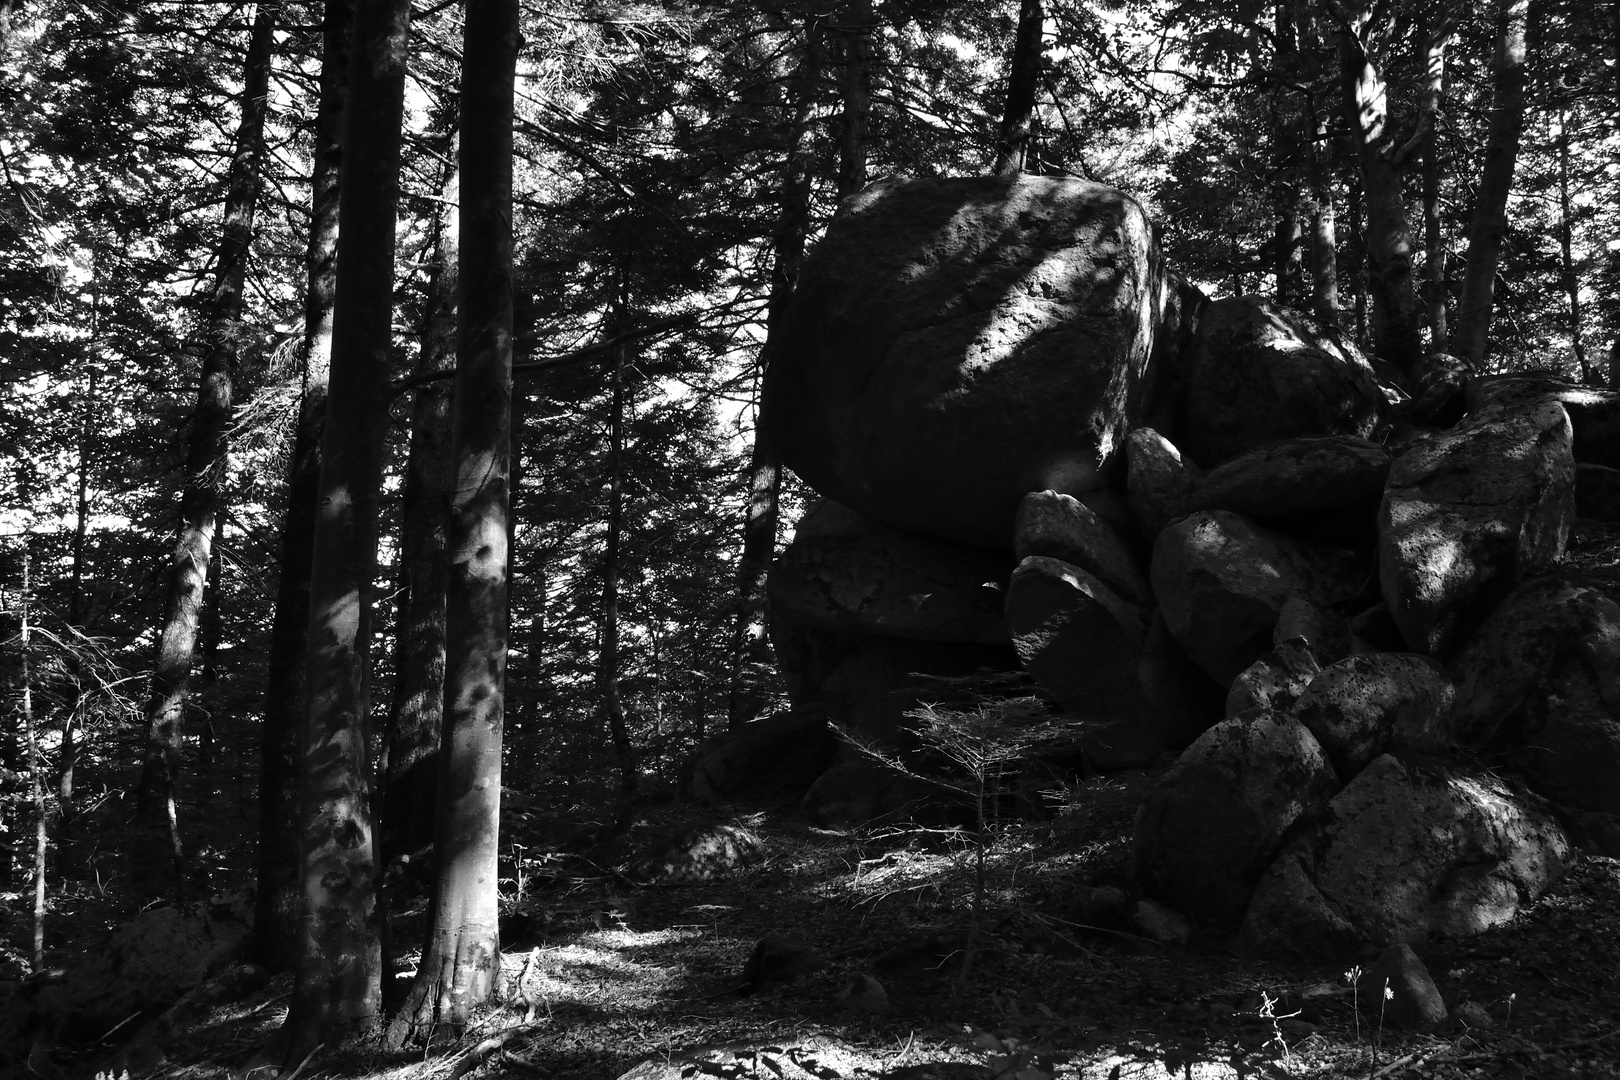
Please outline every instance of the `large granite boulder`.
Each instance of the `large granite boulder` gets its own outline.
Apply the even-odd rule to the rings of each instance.
[[[1317,960],[1344,955],[1365,946],[1469,936],[1503,923],[1530,904],[1568,866],[1573,852],[1564,831],[1539,799],[1514,790],[1487,770],[1384,754],[1373,762],[1332,799],[1320,825],[1290,843],[1260,881],[1244,919],[1243,936],[1250,948],[1267,955]]]
[[[1020,503],[1015,521],[1014,554],[1020,561],[1031,556],[1044,556],[1072,564],[1094,575],[1124,600],[1143,608],[1152,608],[1154,601],[1153,595],[1130,547],[1119,531],[1089,506],[1074,497],[1052,491],[1030,492]]]
[[[772,564],[767,589],[772,611],[798,625],[826,631],[889,635],[924,640],[996,643],[1008,640],[1002,611],[1011,563],[1004,556],[982,549],[959,546],[903,533],[876,524],[830,500],[820,501],[800,520],[793,539]]]
[[[1196,467],[1184,461],[1178,448],[1169,440],[1152,428],[1140,428],[1130,434],[1127,440],[1127,496],[1129,506],[1139,531],[1146,542],[1152,544],[1169,524],[1190,512],[1190,497],[1197,475]]]
[[[1007,593],[1007,619],[1015,652],[1036,683],[1068,713],[1080,719],[1108,720],[1120,716],[1139,716],[1147,707],[1135,680],[1148,620],[1144,612],[1118,595],[1094,575],[1077,566],[1045,556],[1031,556],[1023,560],[1014,573]]]
[[[252,899],[249,893],[226,893],[209,902],[151,908],[79,951],[79,958],[65,970],[47,973],[30,987],[30,1001],[9,1003],[12,1009],[31,1009],[31,1023],[64,1040],[98,1041],[112,1028],[145,1010],[156,1012],[236,962],[247,946],[252,924]]]
[[[837,759],[839,743],[828,727],[826,714],[818,709],[800,709],[767,716],[703,741],[682,769],[681,786],[685,794],[698,803],[709,804],[745,796],[762,796],[802,792]]]
[[[1248,451],[1205,473],[1194,484],[1188,500],[1191,509],[1217,509],[1234,511],[1258,519],[1282,519],[1345,507],[1365,507],[1369,521],[1382,493],[1393,460],[1389,451],[1379,444],[1351,436],[1314,436],[1286,440]]]
[[[1447,749],[1446,720],[1454,699],[1454,688],[1441,667],[1429,657],[1406,653],[1373,652],[1347,657],[1323,669],[1296,700],[1291,713],[1313,733],[1342,777],[1353,777],[1394,743],[1425,750],[1440,751]]]
[[[1287,712],[1321,670],[1315,655],[1304,640],[1296,638],[1280,642],[1238,675],[1230,687],[1225,705],[1225,714],[1229,717],[1255,709],[1271,709]]]
[[[1151,580],[1170,633],[1215,681],[1228,688],[1237,675],[1270,649],[1278,615],[1290,598],[1298,597],[1323,606],[1345,601],[1361,592],[1370,572],[1362,560],[1350,552],[1296,540],[1227,511],[1201,511],[1176,521],[1163,531],[1154,547]]]
[[[1177,440],[1183,451],[1204,468],[1212,468],[1250,450],[1278,440],[1315,435],[1345,435],[1377,440],[1389,429],[1388,405],[1370,364],[1353,346],[1341,345],[1307,319],[1254,296],[1216,300],[1203,310],[1196,345],[1188,368],[1182,420]]]
[[[1470,414],[1495,407],[1520,408],[1554,400],[1563,406],[1570,419],[1573,435],[1572,452],[1576,461],[1620,469],[1620,392],[1579,385],[1546,373],[1531,372],[1508,375],[1474,377],[1468,380],[1464,395]]]
[[[1534,789],[1556,802],[1578,810],[1620,815],[1620,601],[1620,578],[1609,574],[1547,577],[1521,585],[1490,614],[1454,658],[1452,670],[1457,682],[1457,700],[1450,719],[1450,736],[1467,747],[1491,751],[1523,774]]]
[[[1144,696],[1163,720],[1167,734],[1166,749],[1179,750],[1223,718],[1222,708],[1228,692],[1218,684],[1189,656],[1171,634],[1161,612],[1156,609],[1151,615],[1137,671],[1138,684]]]
[[[1133,853],[1136,874],[1145,891],[1174,905],[1192,918],[1218,925],[1233,925],[1241,918],[1255,881],[1278,849],[1285,831],[1303,814],[1321,809],[1337,786],[1336,777],[1313,736],[1295,720],[1277,712],[1261,711],[1221,721],[1195,740],[1156,784],[1139,809],[1134,824]]]
[[[805,262],[763,388],[770,436],[786,464],[818,491],[890,526],[951,541],[1006,549],[1016,507],[1026,492],[1049,489],[1075,495],[1105,486],[1128,432],[1152,400],[1155,343],[1171,346],[1180,330],[1181,294],[1163,270],[1151,223],[1140,205],[1119,190],[1077,179],[1025,176],[880,181],[844,202],[822,241]]]
[[[1569,418],[1557,401],[1539,401],[1520,408],[1497,407],[1473,414],[1459,428],[1419,438],[1393,465],[1379,515],[1379,555],[1381,591],[1409,649],[1443,658],[1449,656],[1470,630],[1520,581],[1550,568],[1562,554],[1573,515],[1574,466]]]
[[[1576,468],[1576,513],[1580,517],[1611,524],[1620,524],[1620,469],[1599,465],[1578,462]]]
[[[1420,361],[1412,379],[1413,397],[1407,412],[1412,423],[1442,427],[1452,426],[1462,418],[1466,407],[1465,388],[1472,373],[1469,364],[1463,359],[1447,354],[1429,354]]]
[[[770,626],[773,649],[794,709],[823,715],[830,723],[904,751],[910,744],[901,736],[910,726],[905,714],[931,695],[929,677],[955,678],[986,671],[1013,672],[1020,666],[1010,644],[989,645],[971,642],[938,642],[879,635],[840,633],[800,626],[774,613]]]

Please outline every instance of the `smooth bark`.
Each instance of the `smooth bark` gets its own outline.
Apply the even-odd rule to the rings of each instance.
[[[30,607],[31,603],[31,538],[24,535],[21,564],[21,589],[19,599],[19,644],[21,677],[20,720],[30,780],[30,797],[35,813],[35,845],[33,864],[33,911],[31,960],[34,973],[44,972],[44,927],[46,904],[47,817],[41,758],[32,703],[32,679],[30,659],[31,637]]]
[[[840,200],[862,189],[867,180],[867,139],[871,102],[871,71],[874,19],[871,0],[853,0],[846,5],[842,24],[837,28],[843,43],[843,64],[841,74],[841,88],[843,103],[839,133],[839,168],[837,180],[837,196]]]
[[[776,548],[781,462],[770,444],[763,396],[758,395],[748,477],[750,486],[744,511],[743,544],[736,586],[736,610],[733,620],[727,706],[729,729],[734,730],[755,717],[764,701],[763,690],[770,675],[771,649],[768,633],[767,573]],[[774,340],[780,341],[785,313],[804,257],[809,216],[811,127],[819,69],[814,27],[807,27],[805,48],[795,77],[794,116],[784,153],[767,308],[767,335],[759,356],[760,382],[770,361]]]
[[[1349,125],[1359,161],[1365,217],[1363,240],[1373,348],[1382,358],[1410,374],[1423,355],[1421,335],[1422,307],[1417,295],[1413,267],[1413,246],[1404,193],[1403,172],[1388,107],[1388,93],[1384,78],[1368,52],[1367,39],[1373,19],[1372,4],[1364,4],[1349,13],[1349,22],[1340,37],[1342,83]]]
[[[637,787],[637,768],[621,694],[619,634],[620,555],[623,526],[623,475],[625,412],[625,381],[624,374],[626,345],[615,350],[611,376],[611,398],[609,432],[609,459],[608,510],[603,572],[602,618],[597,679],[601,713],[612,742],[620,772],[620,795],[626,799],[633,797]],[[617,321],[623,322],[627,306],[621,286]]]
[[[1335,195],[1332,171],[1330,116],[1313,91],[1307,98],[1310,112],[1311,144],[1309,150],[1309,270],[1311,282],[1311,311],[1326,327],[1335,332],[1340,329],[1342,320],[1339,309]],[[1297,25],[1303,49],[1313,57],[1321,50],[1315,16],[1307,9],[1301,9]]]
[[[1587,359],[1582,323],[1583,316],[1578,273],[1573,254],[1572,235],[1573,211],[1570,181],[1571,170],[1567,112],[1560,110],[1559,117],[1558,153],[1559,200],[1560,206],[1559,235],[1562,283],[1567,300],[1571,343],[1583,383],[1594,383],[1595,375]]]
[[[1437,142],[1432,139],[1425,145],[1422,156],[1423,208],[1425,239],[1425,287],[1430,329],[1430,353],[1445,353],[1449,342],[1446,297],[1446,275],[1447,253],[1443,237],[1440,207],[1440,162]]]
[[[377,505],[386,430],[403,92],[409,46],[409,0],[359,0],[354,31],[340,193],[340,225],[330,373],[311,578],[307,681],[309,700],[302,742],[302,914],[295,981],[288,1016],[276,1048],[282,1065],[293,1068],[318,1046],[343,1040],[375,1023],[380,1009],[382,962],[376,914],[375,859],[370,783],[369,654],[377,542]]]
[[[1008,70],[1008,84],[1002,118],[998,129],[992,173],[999,176],[1017,176],[1029,166],[1036,99],[1044,54],[1044,0],[1020,0],[1019,15],[1014,47]]]
[[[1487,339],[1494,305],[1495,286],[1507,225],[1506,207],[1513,181],[1524,121],[1527,73],[1526,54],[1526,32],[1530,14],[1530,0],[1500,0],[1498,15],[1498,40],[1493,76],[1493,95],[1486,150],[1470,227],[1463,285],[1452,342],[1455,354],[1480,369],[1488,349]]]
[[[492,996],[499,972],[497,857],[509,585],[508,536],[512,369],[512,113],[519,9],[515,0],[490,0],[469,6],[465,27],[462,86],[460,327],[452,440],[456,479],[450,530],[445,724],[439,759],[441,813],[436,842],[438,877],[426,945],[411,992],[388,1034],[395,1046],[414,1033],[430,1035],[438,1025],[466,1026],[472,1008]]]
[[[400,854],[416,851],[434,840],[438,784],[437,757],[444,717],[446,564],[450,507],[455,480],[451,456],[451,386],[442,381],[422,385],[414,394],[400,525],[401,592],[396,637],[395,687],[387,727],[382,820],[384,865]],[[452,161],[458,152],[452,139],[452,160],[444,177],[435,228],[437,237],[428,283],[417,373],[453,370],[456,364],[457,318],[459,168]]]
[[[298,784],[301,732],[306,701],[305,669],[309,622],[310,580],[321,466],[321,443],[327,399],[335,298],[343,115],[347,98],[349,43],[354,11],[352,0],[325,0],[322,28],[323,50],[314,134],[310,224],[305,256],[304,328],[302,345],[303,385],[290,460],[275,609],[272,624],[260,749],[258,855],[252,952],[256,961],[274,972],[289,970],[297,949],[300,900],[300,805]]]
[[[175,806],[175,787],[181,760],[184,717],[217,515],[221,507],[226,467],[226,436],[231,418],[234,376],[242,337],[243,291],[259,194],[271,49],[277,4],[260,3],[253,22],[244,69],[244,85],[232,157],[228,169],[222,231],[216,258],[217,270],[204,337],[204,358],[184,469],[179,533],[169,561],[156,656],[145,713],[147,732],[137,811],[143,823],[167,825],[177,879],[183,879],[183,858]]]
[[[1302,154],[1297,120],[1288,98],[1297,79],[1298,51],[1297,21],[1293,0],[1280,0],[1275,7],[1275,57],[1277,85],[1272,89],[1270,100],[1273,144],[1273,199],[1277,216],[1273,242],[1275,291],[1277,302],[1292,305],[1298,296],[1303,260],[1303,233],[1301,225],[1301,195],[1298,181]]]

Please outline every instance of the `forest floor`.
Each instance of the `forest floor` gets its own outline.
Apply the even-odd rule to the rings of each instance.
[[[1380,1022],[1376,1005],[1351,992],[1344,970],[1283,967],[1241,958],[1224,941],[1195,939],[1183,947],[1162,946],[1121,929],[1088,929],[1075,905],[1087,886],[1127,884],[1130,822],[1148,773],[1103,776],[1053,793],[1048,816],[1004,822],[986,853],[981,892],[972,837],[909,827],[843,834],[812,829],[789,804],[746,814],[671,803],[649,809],[628,839],[636,850],[695,825],[738,822],[764,839],[764,860],[709,882],[635,887],[620,877],[558,875],[555,838],[588,821],[588,809],[562,800],[508,812],[503,836],[507,997],[458,1039],[395,1057],[367,1045],[316,1056],[299,1079],[441,1080],[500,1075],[526,1080],[613,1080],[635,1069],[635,1080],[842,1080],[886,1076],[899,1080],[1094,1080],[1141,1077],[1506,1077],[1543,1079],[1620,1077],[1620,861],[1584,859],[1529,911],[1496,931],[1468,941],[1430,943],[1418,949],[1452,1009],[1474,1001],[1475,1027],[1455,1019],[1431,1031],[1402,1032]],[[261,1046],[283,1017],[290,986],[284,975],[252,997],[221,1007],[129,1076],[224,1080]],[[824,970],[747,997],[734,992],[754,943],[771,934],[796,938],[831,958]],[[884,984],[890,1007],[878,1014],[855,1014],[838,1000],[853,974],[870,971]],[[398,915],[393,934],[401,990],[414,963],[423,904]],[[888,949],[928,940],[948,943],[902,962],[871,966]],[[113,1058],[105,1045],[60,1074],[91,1076]],[[964,972],[960,931],[978,925],[971,963]]]

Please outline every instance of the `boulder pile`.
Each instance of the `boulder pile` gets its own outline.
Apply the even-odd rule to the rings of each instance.
[[[1026,177],[884,181],[847,200],[803,268],[783,339],[766,377],[764,416],[785,463],[826,498],[806,515],[772,570],[773,637],[794,701],[872,739],[896,741],[921,694],[914,677],[1022,667],[1053,705],[1088,732],[1080,745],[1091,769],[1164,768],[1135,823],[1137,877],[1145,892],[1265,953],[1307,956],[1478,931],[1511,917],[1559,875],[1581,845],[1620,855],[1620,573],[1571,570],[1562,559],[1578,506],[1620,518],[1620,396],[1535,376],[1476,377],[1445,356],[1404,377],[1308,319],[1251,296],[1210,301],[1165,268],[1147,214],[1125,193],[1083,180]]]

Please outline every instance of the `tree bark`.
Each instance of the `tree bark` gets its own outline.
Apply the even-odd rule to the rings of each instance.
[[[1311,286],[1311,311],[1331,331],[1338,332],[1342,323],[1339,307],[1335,197],[1332,169],[1332,150],[1329,116],[1314,92],[1309,97],[1311,144],[1308,157],[1310,174],[1309,216],[1310,224],[1309,250]],[[1321,49],[1315,16],[1309,9],[1300,10],[1297,26],[1303,50],[1315,57]]]
[[[400,524],[400,558],[403,582],[396,639],[396,683],[388,722],[382,822],[384,863],[433,842],[438,785],[437,757],[444,714],[447,567],[445,561],[450,508],[455,480],[451,457],[451,387],[441,381],[424,384],[415,391]],[[418,373],[453,370],[456,364],[459,168],[453,163],[447,168],[438,205],[437,238],[419,354]],[[459,152],[452,139],[452,162]]]
[[[1354,290],[1354,303],[1355,333],[1357,342],[1365,347],[1369,341],[1368,316],[1367,260],[1360,184],[1352,183],[1349,188],[1348,205],[1352,241],[1351,283]]]
[[[309,701],[302,743],[302,915],[294,990],[277,1048],[283,1066],[294,1067],[318,1046],[342,1040],[375,1023],[380,1008],[381,954],[375,902],[375,860],[369,764],[369,649],[377,541],[377,505],[386,430],[403,92],[409,45],[409,0],[359,0],[354,28],[340,196],[340,225],[330,373],[311,578],[307,681]]]
[[[1587,360],[1582,324],[1583,313],[1580,295],[1579,279],[1572,249],[1572,227],[1573,211],[1570,181],[1571,172],[1567,112],[1561,109],[1559,115],[1558,155],[1560,211],[1559,237],[1561,260],[1562,282],[1567,299],[1571,342],[1583,383],[1590,384],[1595,382],[1595,374]]]
[[[94,447],[95,412],[99,374],[94,359],[99,326],[99,287],[93,295],[91,323],[90,357],[86,364],[86,381],[77,451],[75,507],[75,527],[71,547],[72,583],[68,617],[71,626],[83,632],[89,606],[83,589],[87,560],[88,518],[90,507],[88,478]],[[58,765],[57,784],[63,822],[59,830],[59,850],[66,847],[73,813],[74,779],[78,750],[75,729],[82,692],[83,668],[79,650],[70,650],[68,662],[73,684],[72,694],[64,715]]]
[[[205,335],[207,344],[184,471],[178,538],[170,559],[156,659],[146,708],[147,738],[138,798],[138,815],[145,824],[166,823],[178,882],[184,878],[184,867],[175,806],[175,787],[181,756],[184,715],[216,519],[220,511],[226,467],[226,435],[231,419],[233,380],[243,330],[244,286],[259,192],[271,50],[277,4],[261,2],[254,19],[246,57],[239,123],[228,173],[222,232],[217,255],[217,273]]]
[[[1524,119],[1527,75],[1526,37],[1530,0],[1500,0],[1498,15],[1498,41],[1493,77],[1493,97],[1486,152],[1471,223],[1462,291],[1453,338],[1454,353],[1479,369],[1485,357],[1493,307],[1495,283],[1507,226],[1506,205],[1512,186]]]
[[[32,706],[32,680],[30,660],[31,634],[30,612],[31,598],[31,537],[25,534],[23,538],[21,572],[19,648],[21,675],[20,719],[30,781],[30,796],[35,812],[35,847],[33,863],[34,894],[31,961],[34,973],[44,972],[44,925],[46,905],[46,885],[47,825],[45,791],[42,774],[42,765]]]
[[[771,662],[766,581],[776,544],[781,463],[769,440],[769,426],[764,395],[758,395],[749,471],[749,491],[744,513],[743,548],[739,563],[728,682],[728,728],[733,731],[756,716],[763,702],[763,690]],[[767,311],[767,335],[758,360],[760,382],[783,332],[783,319],[804,257],[809,216],[811,127],[819,69],[814,25],[807,25],[805,46],[794,83],[794,117],[785,151],[776,225],[773,231],[773,255]]]
[[[627,800],[634,796],[637,786],[637,771],[634,752],[628,733],[620,689],[620,659],[618,624],[620,581],[620,555],[622,527],[625,389],[624,372],[626,345],[614,349],[611,382],[609,503],[603,573],[602,620],[598,678],[601,711],[611,738],[620,771],[620,795]],[[622,283],[616,322],[622,325],[627,306]]]
[[[1439,151],[1435,133],[1444,85],[1445,53],[1454,28],[1454,16],[1447,15],[1427,37],[1424,47],[1425,65],[1425,83],[1416,130],[1400,152],[1404,161],[1415,151],[1421,153],[1421,164],[1425,257],[1424,289],[1430,329],[1429,352],[1444,353],[1448,344],[1446,301],[1446,252],[1441,229]]]
[[[412,990],[388,1037],[396,1046],[412,1033],[430,1034],[439,1023],[464,1028],[473,1007],[491,997],[499,972],[497,857],[509,585],[508,535],[512,370],[512,115],[519,18],[516,0],[490,0],[467,7],[461,97],[463,103],[460,328],[453,425],[455,488],[450,531],[450,571],[447,604],[448,657],[444,735],[439,755],[441,811],[437,836],[438,879],[425,949]]]
[[[319,496],[322,440],[331,355],[339,215],[339,186],[353,0],[325,0],[322,25],[323,51],[314,134],[311,214],[305,260],[303,386],[290,461],[277,593],[271,633],[260,756],[258,851],[252,954],[257,962],[275,972],[290,970],[298,940],[301,812],[298,785],[302,722],[307,701],[305,675],[309,619],[311,566]]]
[[[1020,0],[1018,23],[1013,52],[1009,64],[1008,86],[1002,119],[998,130],[992,174],[999,176],[1017,176],[1026,169],[1031,148],[1031,131],[1044,51],[1044,0]]]
[[[1275,48],[1276,82],[1270,97],[1273,144],[1273,197],[1277,218],[1274,239],[1275,296],[1279,304],[1293,305],[1298,291],[1302,266],[1301,200],[1299,187],[1300,145],[1297,123],[1287,101],[1288,84],[1296,81],[1298,57],[1297,21],[1294,9],[1295,0],[1280,0],[1275,6]]]
[[[1436,140],[1430,139],[1423,149],[1422,164],[1425,237],[1425,285],[1430,327],[1430,353],[1444,353],[1449,343],[1446,297],[1446,267],[1447,257],[1442,230],[1440,210],[1440,175],[1439,152]]]
[[[845,8],[844,22],[839,28],[843,43],[843,65],[841,76],[843,107],[840,127],[837,196],[840,200],[864,188],[867,176],[867,135],[869,122],[873,19],[872,0],[852,0]]]
[[[1341,71],[1348,118],[1359,159],[1366,216],[1364,242],[1373,347],[1379,356],[1410,374],[1422,357],[1421,305],[1416,292],[1412,261],[1412,241],[1404,194],[1402,171],[1388,111],[1387,90],[1382,76],[1367,51],[1366,37],[1372,18],[1372,4],[1366,2],[1355,9],[1341,36]]]

